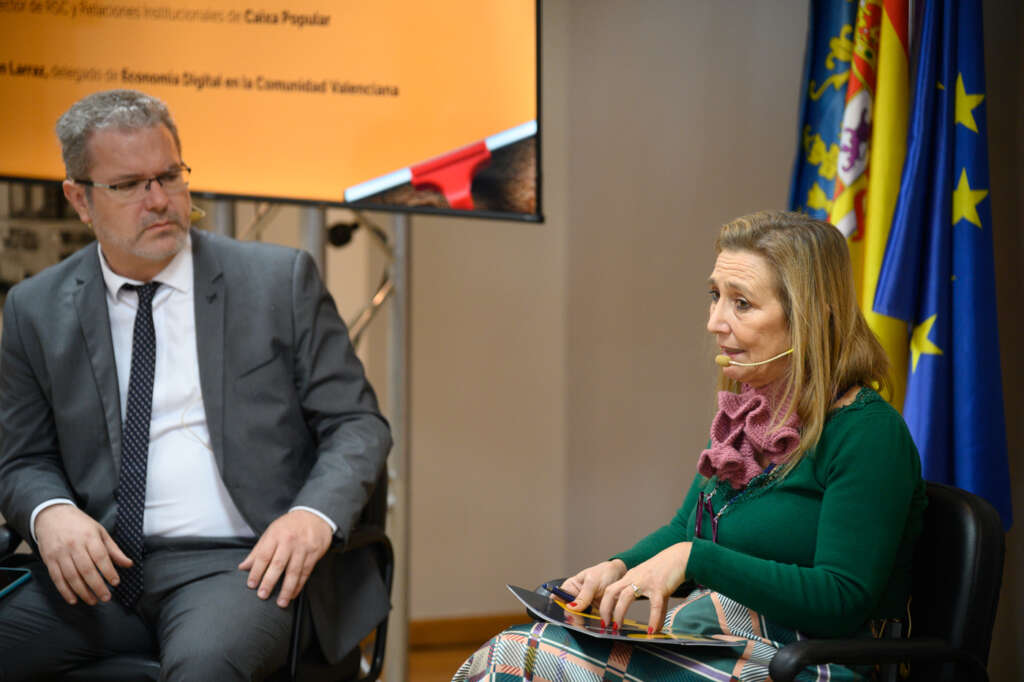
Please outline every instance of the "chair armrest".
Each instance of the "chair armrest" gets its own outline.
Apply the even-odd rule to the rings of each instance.
[[[4,561],[13,554],[22,541],[21,537],[9,524],[0,524],[0,561]]]
[[[340,554],[366,547],[372,548],[375,552],[378,565],[389,599],[392,591],[394,568],[394,556],[391,541],[381,526],[374,524],[359,524],[351,532],[345,543],[335,541],[327,551]],[[301,652],[303,614],[308,608],[305,589],[298,594],[294,612],[291,644],[287,666],[289,680],[296,680]],[[383,667],[388,620],[387,616],[377,625],[372,654],[369,664],[369,670],[363,670],[358,680],[378,680]]]
[[[952,647],[942,639],[921,637],[907,640],[895,639],[839,639],[801,640],[788,644],[777,653],[770,663],[770,678],[776,682],[788,682],[795,679],[799,672],[810,665],[832,663],[847,665],[854,664],[899,663],[903,662],[936,663],[950,662],[965,663],[971,670],[971,679],[987,680],[987,673],[984,666],[970,653]]]
[[[375,550],[377,554],[378,564],[381,569],[381,575],[386,584],[389,596],[392,588],[394,561],[394,555],[392,543],[382,527],[368,524],[356,526],[349,535],[346,544],[336,543],[328,551],[343,553],[365,547],[369,547]]]
[[[337,551],[344,552],[367,546],[379,544],[386,544],[390,545],[390,541],[385,533],[383,528],[373,525],[362,525],[354,528],[350,534],[347,542],[343,544],[339,543],[332,548],[332,551]]]
[[[377,553],[377,561],[389,598],[391,594],[394,571],[394,559],[393,546],[383,527],[375,524],[362,524],[355,527],[344,545],[339,544],[331,551],[346,552],[369,546]],[[387,635],[388,618],[386,617],[377,627],[373,645],[373,651],[369,663],[369,668],[360,675],[359,680],[377,680],[382,672]]]

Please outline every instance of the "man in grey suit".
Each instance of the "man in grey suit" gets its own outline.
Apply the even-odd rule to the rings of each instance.
[[[94,658],[120,653],[160,653],[163,679],[260,679],[285,661],[294,599],[303,587],[309,592],[314,630],[328,659],[335,662],[387,614],[387,596],[368,553],[325,553],[333,541],[343,542],[371,493],[391,444],[389,431],[333,303],[307,253],[276,246],[239,242],[190,228],[189,175],[175,125],[164,103],[136,91],[117,90],[94,94],[74,104],[57,123],[67,173],[64,194],[99,242],[12,288],[5,304],[0,359],[0,512],[38,551],[33,579],[0,601],[0,679],[42,679]]]

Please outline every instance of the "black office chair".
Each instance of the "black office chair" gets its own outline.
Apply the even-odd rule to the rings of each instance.
[[[308,605],[303,591],[296,600],[292,637],[287,665],[269,678],[274,682],[294,681],[311,682],[374,680],[379,678],[383,665],[388,621],[387,616],[363,643],[336,665],[330,665],[323,657],[315,638],[303,649],[302,624],[307,621]],[[332,548],[328,551],[345,552],[369,546],[374,554],[389,596],[392,588],[394,561],[392,546],[384,531],[387,505],[387,474],[385,470],[347,543]],[[160,666],[158,659],[137,655],[119,655],[84,665],[64,675],[65,682],[146,682],[159,680]],[[3,523],[0,527],[0,565],[16,564],[22,555],[13,555],[22,538],[9,526]]]
[[[964,490],[943,484],[927,482],[928,507],[925,512],[922,531],[914,556],[909,631],[904,638],[882,639],[859,638],[798,640],[781,648],[770,663],[770,678],[775,682],[791,682],[805,667],[827,663],[850,665],[885,665],[882,680],[896,682],[897,664],[910,663],[908,681],[961,682],[988,679],[986,668],[1002,575],[1005,546],[1005,537],[999,515],[987,501]],[[695,586],[688,580],[672,596],[683,597]]]
[[[966,491],[946,485],[927,482],[928,503],[921,536],[915,551],[908,637],[899,639],[834,639],[797,641],[782,648],[770,663],[771,678],[777,682],[791,681],[804,667],[824,663],[863,665],[909,663],[909,680],[949,681],[987,680],[987,664],[1002,575],[1005,546],[1005,537],[999,515],[987,501]]]

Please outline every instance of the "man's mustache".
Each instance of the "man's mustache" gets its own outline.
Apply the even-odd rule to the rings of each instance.
[[[179,227],[186,229],[186,228],[180,215],[175,211],[167,211],[164,214],[150,218],[144,221],[142,230],[143,231],[157,224],[168,223],[168,222],[173,223]]]

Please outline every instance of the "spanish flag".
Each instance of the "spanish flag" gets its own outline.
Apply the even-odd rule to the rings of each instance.
[[[905,156],[909,109],[908,0],[864,0],[852,14],[846,0],[817,0],[813,2],[807,61],[815,59],[812,52],[822,39],[814,34],[816,18],[850,11],[851,24],[842,26],[829,41],[831,48],[823,62],[841,63],[846,72],[838,71],[833,80],[843,80],[845,92],[840,120],[812,133],[822,140],[837,139],[828,168],[835,176],[830,193],[800,195],[795,172],[790,207],[829,220],[843,232],[849,242],[859,300],[866,319],[887,352],[890,361],[891,403],[899,409],[904,399],[907,362],[907,326],[904,321],[878,314],[873,308],[874,295],[900,187],[900,175]],[[807,159],[798,158],[798,167],[811,160],[815,142],[808,143],[810,120],[802,121],[802,150]],[[816,102],[822,97],[806,74],[806,97]],[[802,109],[805,119],[814,106],[805,103]]]

